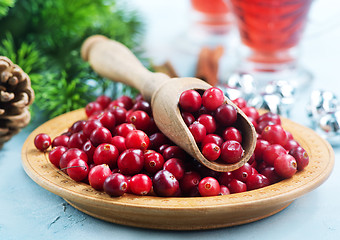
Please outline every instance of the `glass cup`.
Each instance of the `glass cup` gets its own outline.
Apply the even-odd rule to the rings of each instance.
[[[312,0],[227,0],[228,4],[235,17],[240,36],[242,43],[241,61],[235,71],[231,74],[230,78],[241,78],[246,75],[252,77],[259,88],[263,87],[269,82],[282,81],[286,81],[295,88],[302,88],[312,81],[312,74],[308,71],[299,66],[298,59],[299,54],[298,47],[300,41],[305,27]]]

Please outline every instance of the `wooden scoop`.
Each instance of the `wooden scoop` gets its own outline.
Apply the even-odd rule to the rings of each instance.
[[[95,35],[87,39],[84,43],[81,50],[82,58],[90,63],[91,67],[100,75],[109,79],[129,85],[139,90],[146,101],[151,102],[154,120],[159,129],[171,140],[183,149],[202,164],[210,169],[221,172],[233,171],[244,165],[252,155],[256,144],[256,133],[254,128],[244,113],[233,104],[231,100],[225,97],[225,102],[236,107],[238,112],[236,128],[240,129],[243,135],[243,141],[242,145],[245,151],[244,155],[239,162],[232,164],[226,164],[207,160],[202,154],[188,128],[183,120],[178,106],[179,98],[182,92],[189,89],[202,90],[204,91],[212,86],[201,80],[196,78],[171,78],[164,74],[151,72],[145,68],[129,49],[120,43],[99,35]]]

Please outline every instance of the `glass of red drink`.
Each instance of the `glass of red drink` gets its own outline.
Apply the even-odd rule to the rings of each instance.
[[[298,66],[298,53],[297,48],[302,36],[305,27],[308,14],[312,0],[228,0],[229,5],[235,17],[241,40],[246,51],[246,53],[242,60],[238,69],[235,74],[241,74],[248,73],[253,76],[255,81],[265,84],[269,81],[285,80],[297,87],[301,87],[302,85],[307,83],[312,79],[312,75],[307,71]]]

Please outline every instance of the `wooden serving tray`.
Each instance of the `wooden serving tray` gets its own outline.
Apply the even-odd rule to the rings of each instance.
[[[255,221],[272,215],[284,209],[295,199],[318,187],[329,177],[334,165],[334,152],[329,144],[312,130],[286,119],[282,119],[282,124],[284,128],[292,133],[294,137],[308,153],[310,158],[310,164],[302,171],[290,178],[264,188],[236,194],[212,197],[187,197],[169,198],[150,196],[137,196],[129,194],[116,198],[95,190],[87,184],[75,182],[49,162],[47,153],[39,152],[34,146],[34,137],[39,133],[47,133],[53,138],[66,131],[74,121],[86,118],[83,108],[57,117],[45,123],[33,131],[24,143],[22,150],[22,163],[26,172],[37,184],[63,198],[75,208],[94,217],[110,222],[137,227],[170,230],[187,230],[210,229],[238,225]]]

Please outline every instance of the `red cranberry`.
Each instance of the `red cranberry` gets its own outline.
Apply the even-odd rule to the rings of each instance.
[[[161,154],[163,154],[166,148],[167,148],[171,145],[167,144],[165,144],[161,145],[157,150],[156,148],[157,152],[159,152]],[[168,159],[171,158],[170,156]]]
[[[273,184],[278,182],[282,179],[276,172],[274,167],[270,166],[266,167],[261,171],[261,174],[265,176],[269,181],[270,184]]]
[[[58,168],[59,168],[59,165],[60,159],[63,153],[65,153],[67,150],[68,149],[64,146],[57,146],[53,148],[52,149],[49,153],[49,159],[52,164]]]
[[[150,125],[150,119],[149,115],[145,112],[140,110],[139,110],[132,112],[127,118],[127,122],[132,124],[135,125],[136,129],[143,130],[143,131],[147,130]]]
[[[236,170],[233,171],[232,174],[234,177],[234,178],[243,182],[246,182],[248,178],[252,175],[253,168],[247,163],[245,163],[245,164]]]
[[[245,114],[247,116],[250,118],[254,119],[256,122],[259,117],[259,114],[256,108],[252,107],[245,107],[243,108],[242,109],[242,110]]]
[[[296,173],[297,169],[297,164],[296,159],[292,156],[288,154],[284,154],[286,155],[281,155],[275,159],[274,166],[276,172],[282,177],[285,178],[289,178],[293,176]]]
[[[181,115],[185,123],[188,127],[195,121],[195,118],[191,113],[187,112],[182,112]]]
[[[118,148],[119,153],[121,153],[127,149],[126,146],[125,142],[125,138],[121,136],[114,136],[111,140],[111,144]]]
[[[51,139],[48,134],[43,133],[41,133],[37,135],[34,140],[34,144],[37,149],[41,151],[46,151],[44,150],[48,149],[51,144]]]
[[[238,141],[236,142],[242,143],[242,135],[238,129],[234,127],[229,127],[227,128],[223,131],[222,136],[224,141],[233,140]]]
[[[89,117],[95,113],[103,110],[102,106],[97,102],[91,102],[87,104],[85,108],[85,112],[88,117]]]
[[[179,100],[179,104],[183,112],[194,112],[199,110],[201,106],[202,102],[202,99],[200,95],[197,91],[193,90],[187,90],[181,93]]]
[[[83,127],[83,133],[88,137],[90,137],[91,133],[96,129],[103,126],[101,122],[100,121],[96,119],[91,119],[93,120],[87,120]]]
[[[197,121],[194,122],[194,123],[189,126],[189,129],[195,140],[197,144],[198,143],[202,142],[206,135],[206,130],[205,126]]]
[[[162,154],[165,160],[167,160],[171,158],[178,158],[183,160],[187,158],[187,156],[184,150],[177,146],[169,146],[165,148]]]
[[[86,141],[82,148],[82,150],[86,153],[88,160],[88,162],[89,164],[93,162],[93,157],[96,147],[94,146],[93,145],[89,139],[88,141]]]
[[[300,146],[297,146],[289,151],[289,154],[293,156],[296,160],[297,164],[297,170],[301,171],[302,170],[309,164],[309,158],[308,154],[305,149]]]
[[[156,195],[166,197],[174,196],[174,195],[178,194],[179,189],[179,183],[178,181],[173,174],[166,170],[159,170],[155,175],[153,179],[153,188]]]
[[[269,146],[270,146],[270,143],[268,141],[261,139],[257,139],[256,144],[255,151],[254,149],[255,159],[256,161],[260,162],[263,160],[262,156],[263,158],[263,153],[265,149]]]
[[[237,118],[237,113],[236,108],[229,104],[223,104],[217,108],[214,115],[217,122],[221,124],[221,125],[225,127],[230,126],[236,122]]]
[[[164,162],[164,158],[163,157],[160,153],[153,151],[150,152],[150,154],[148,150],[144,155],[144,169],[149,173],[153,174],[157,172],[162,169],[163,169]]]
[[[215,111],[218,107],[224,103],[224,94],[222,90],[218,88],[214,87],[213,87],[204,91],[204,92],[202,96],[202,104],[207,110],[211,111]]]
[[[299,146],[301,145],[295,140],[293,139],[288,139],[287,142],[284,147],[287,151],[291,151],[290,150]]]
[[[73,123],[69,130],[69,132],[73,133],[71,134],[79,132],[83,130],[83,127],[85,123],[86,122],[82,120],[78,120],[80,121],[75,121],[77,122]]]
[[[67,147],[68,146],[69,136],[65,135],[61,135],[56,137],[55,137],[52,142],[52,147],[61,146]]]
[[[118,150],[114,145],[106,143],[102,144],[101,144],[95,149],[93,157],[93,162],[97,165],[101,164],[105,164],[109,166],[112,170],[113,169],[117,166],[117,160],[119,155],[119,151]]]
[[[105,192],[111,196],[115,197],[122,196],[126,191],[127,193],[128,185],[128,179],[123,175],[119,173],[113,173],[106,178],[103,184],[103,186],[104,192]]]
[[[164,162],[163,169],[168,171],[172,173],[176,178],[178,180],[179,180],[183,177],[185,170],[185,166],[183,160],[176,158],[171,158]]]
[[[138,173],[143,169],[144,163],[144,155],[142,151],[138,149],[127,149],[120,155],[117,161],[118,167],[121,173],[125,175],[133,175]]]
[[[216,123],[214,118],[213,117],[213,116],[206,114],[202,114],[204,115],[200,115],[197,120],[198,122],[205,126],[206,130],[206,134],[210,134],[215,132],[216,130]]]
[[[104,127],[98,127],[100,128],[96,128],[91,134],[89,138],[94,146],[97,146],[103,143],[110,143],[112,138],[111,132],[106,128]]]
[[[123,123],[119,125],[116,128],[116,135],[126,137],[128,133],[134,130],[136,130],[136,128],[133,124],[129,123]]]
[[[228,189],[229,188],[223,185],[220,185],[220,191],[219,195],[229,195],[230,194],[230,190]]]
[[[102,96],[98,96],[96,99],[96,103],[97,102],[101,105],[102,109],[105,109],[110,103],[112,101],[110,97],[104,95],[100,95]]]
[[[128,96],[124,95],[123,95],[119,97],[115,100],[122,102],[124,104],[124,108],[128,110],[132,108],[134,106],[134,102],[132,98]]]
[[[132,109],[133,111],[140,110],[144,111],[145,112],[150,116],[152,115],[152,111],[151,106],[149,102],[143,100],[139,100],[138,102],[137,100]]]
[[[201,196],[215,196],[219,195],[220,191],[220,185],[216,179],[212,177],[204,177],[200,182],[198,186],[198,189]]]
[[[272,144],[279,144],[284,147],[287,141],[287,138],[285,130],[283,129],[281,125],[269,125],[262,131],[261,136],[262,138]]]
[[[214,161],[218,159],[219,158],[221,154],[221,150],[219,146],[214,143],[209,143],[205,145],[204,146],[202,149],[202,153],[204,157],[210,161]]]
[[[268,146],[263,152],[263,160],[268,164],[272,166],[274,165],[274,162],[277,157],[283,154],[287,154],[287,152],[281,145],[277,144],[275,144]]]
[[[162,133],[161,132],[157,132],[155,133],[154,133],[149,136],[150,144],[150,149],[157,150],[160,146],[169,142],[168,138]]]
[[[246,183],[243,182],[236,179],[232,179],[234,180],[231,180],[227,187],[230,191],[230,193],[238,193],[247,191],[247,187]]]
[[[140,130],[133,130],[127,134],[125,141],[126,148],[128,149],[132,148],[136,149],[140,149],[144,151],[149,148],[150,142],[149,138],[146,133]]]
[[[281,125],[281,120],[279,115],[271,112],[269,112],[262,114],[257,120],[258,122],[267,121],[274,122],[276,126],[277,125]]]
[[[70,148],[72,149],[69,149],[65,152],[64,152],[60,158],[60,160],[59,165],[61,169],[65,169],[67,166],[67,165],[72,159],[79,158],[87,162],[88,160],[87,156],[85,152],[79,149],[75,148]],[[65,171],[66,173],[66,170]]]
[[[198,185],[201,179],[201,177],[199,173],[195,171],[188,171],[190,172],[185,172],[184,175],[180,181],[180,187],[183,194],[189,196],[187,195],[191,195],[191,193],[193,193],[198,190]]]
[[[110,108],[109,106],[107,109],[107,111],[111,112],[115,117],[116,125],[119,125],[125,122],[126,118],[127,111],[125,110],[127,109],[118,106],[114,106]]]
[[[82,149],[83,146],[88,139],[87,138],[83,132],[81,131],[82,132],[77,132],[72,134],[69,138],[68,144],[67,147],[70,148],[77,148]]]
[[[219,135],[215,134],[208,134],[203,140],[201,144],[202,147],[203,145],[203,148],[206,144],[211,143],[213,143],[219,146],[220,147],[222,146],[223,142],[223,140]]]
[[[275,125],[275,122],[269,121],[262,121],[258,123],[256,127],[256,131],[258,134],[262,134],[263,130],[269,125]]]
[[[130,180],[130,184],[129,184],[131,192],[136,195],[146,195],[151,191],[152,187],[152,181],[150,177],[144,174],[136,174],[138,175],[134,175]]]
[[[221,173],[221,174],[218,179],[219,183],[222,185],[228,186],[228,185],[234,178],[233,174],[230,172],[225,172]]]
[[[116,121],[115,118],[114,114],[108,111],[104,112],[102,112],[98,117],[98,119],[102,125],[104,127],[108,129],[112,132],[114,132],[115,128]]]
[[[270,183],[269,181],[264,175],[260,174],[254,174],[250,176],[249,176],[246,182],[247,188],[248,191],[264,187],[269,185]]]
[[[67,164],[67,168],[66,170],[71,179],[78,182],[83,180],[87,178],[89,172],[89,168],[87,163],[83,160],[79,158],[76,158],[72,160]]]
[[[237,106],[237,107],[241,109],[247,107],[247,102],[244,98],[240,97],[238,98],[237,98],[231,101]]]
[[[243,155],[244,151],[240,143],[236,141],[232,140],[230,140],[223,143],[221,149],[221,160],[227,163],[235,163],[239,161]]]
[[[124,108],[125,110],[125,105],[122,101],[114,100],[106,107],[109,109],[113,109],[111,108],[117,107]]]
[[[104,164],[100,164],[102,165],[97,165],[91,168],[89,173],[88,176],[89,183],[94,189],[99,190],[103,190],[104,181],[107,180],[105,179],[111,175],[111,171],[108,165]]]

